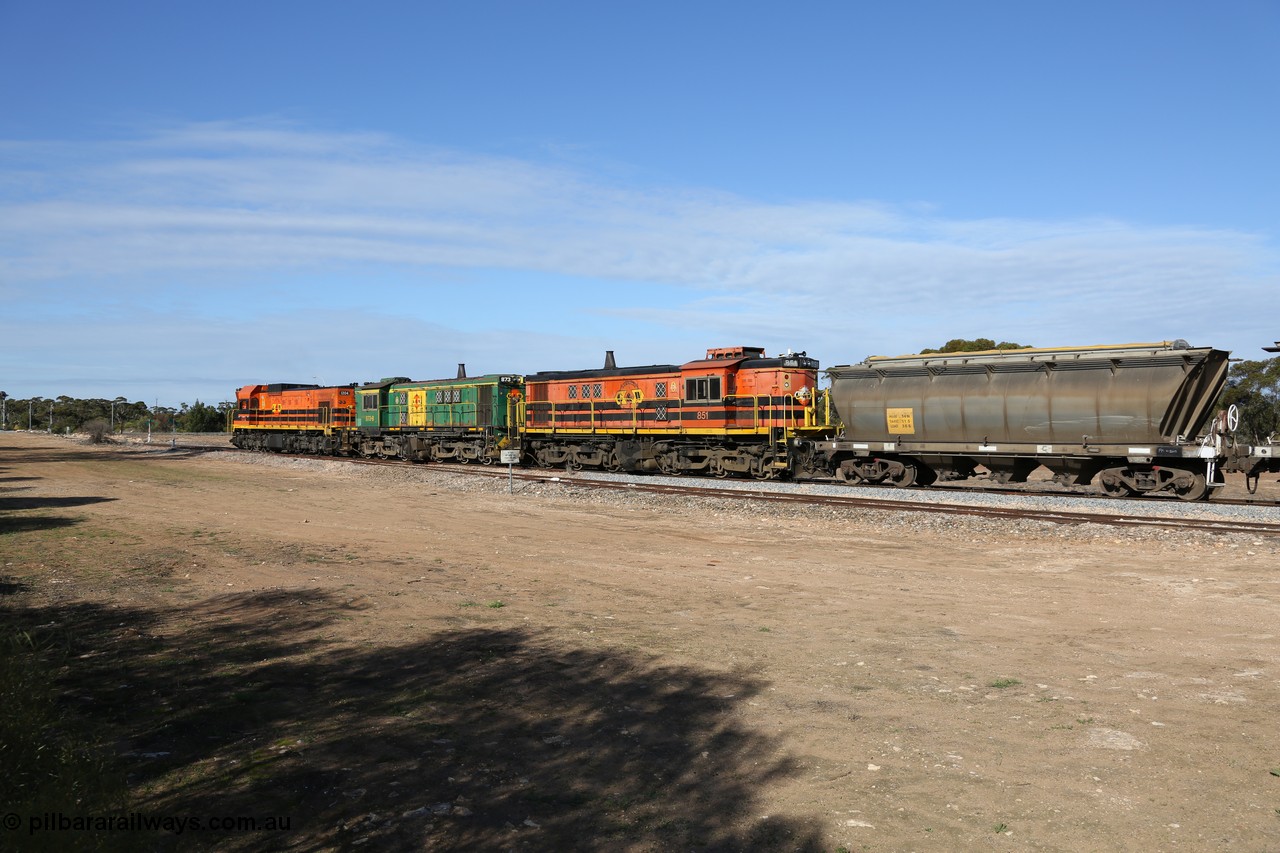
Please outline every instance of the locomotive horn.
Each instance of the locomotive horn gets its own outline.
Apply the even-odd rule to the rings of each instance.
[[[459,379],[466,378],[466,372],[465,363],[459,363],[457,371],[457,377],[455,377]]]
[[[616,364],[613,350],[606,351],[604,369],[616,369]]]

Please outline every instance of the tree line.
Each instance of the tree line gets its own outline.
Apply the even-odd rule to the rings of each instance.
[[[190,404],[184,402],[178,407],[149,406],[141,401],[131,402],[121,396],[114,399],[79,399],[63,395],[55,398],[8,398],[4,400],[5,420],[3,429],[26,429],[79,432],[98,430],[143,432],[149,429],[156,432],[218,432],[227,430],[228,416],[234,405],[226,402],[210,406],[198,400]]]
[[[1224,409],[1233,404],[1237,406],[1240,416],[1240,426],[1237,433],[1253,443],[1261,443],[1269,439],[1280,440],[1280,357],[1260,360],[1243,360],[1230,365],[1227,385],[1218,403],[1219,409]]]

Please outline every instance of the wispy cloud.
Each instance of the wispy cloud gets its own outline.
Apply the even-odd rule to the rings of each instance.
[[[653,330],[696,349],[743,336],[804,346],[833,362],[982,334],[1050,344],[1177,336],[1228,347],[1275,339],[1273,326],[1230,308],[1280,290],[1275,237],[1204,227],[1149,226],[1100,218],[1066,221],[954,220],[942,212],[875,201],[798,200],[775,204],[697,187],[624,186],[562,165],[427,148],[379,134],[327,134],[273,122],[180,124],[121,141],[0,143],[0,293],[9,305],[4,326],[33,328],[68,304],[153,307],[184,282],[216,280],[230,299],[255,291],[264,316],[341,307],[364,314],[395,313],[405,322],[442,323],[430,305],[451,284],[413,271],[483,271],[494,284],[488,305],[518,305],[522,318],[503,312],[505,326],[585,342],[592,316],[613,324],[609,333],[640,341]],[[384,302],[363,289],[361,271],[391,270],[413,281]],[[304,336],[275,329],[282,344]],[[261,293],[263,278],[272,278],[275,290]],[[538,292],[528,292],[528,276],[537,276]],[[436,335],[462,328],[445,322]]]

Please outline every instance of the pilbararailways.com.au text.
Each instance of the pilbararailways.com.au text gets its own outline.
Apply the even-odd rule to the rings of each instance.
[[[61,812],[45,812],[25,816],[10,812],[0,817],[0,824],[7,833],[25,830],[28,835],[45,832],[167,832],[178,836],[186,832],[286,832],[292,830],[292,816],[200,815],[171,815],[134,812],[94,815],[69,814]]]

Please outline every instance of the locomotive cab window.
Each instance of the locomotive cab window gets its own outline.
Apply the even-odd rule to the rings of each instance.
[[[685,400],[690,401],[717,401],[721,399],[721,378],[717,376],[709,377],[691,378],[685,380]]]

